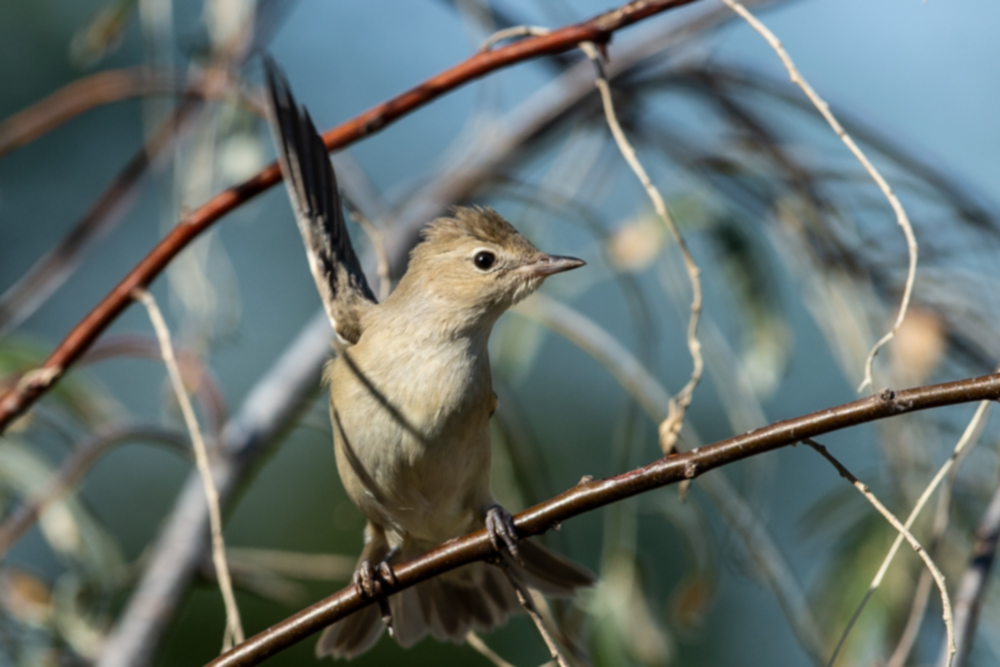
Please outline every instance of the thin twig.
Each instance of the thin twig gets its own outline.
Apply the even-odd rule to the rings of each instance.
[[[188,477],[154,545],[149,548],[147,563],[125,607],[118,616],[104,643],[97,667],[142,667],[153,663],[153,657],[191,582],[211,550],[209,510],[200,476],[195,472]],[[326,314],[320,311],[312,318],[299,335],[256,382],[223,430],[214,467],[215,477],[221,500],[225,503],[247,472],[280,434],[286,432],[317,389],[322,368],[330,353],[329,342],[332,334]]]
[[[909,618],[895,649],[885,667],[903,667],[918,636],[922,620],[929,598],[931,583],[930,575],[926,570],[922,570],[920,579],[917,585]],[[958,467],[971,449],[967,447],[948,474],[940,496],[934,520],[929,547],[930,554],[935,557],[937,547],[945,536],[950,519],[950,503],[956,482]],[[958,644],[958,652],[956,653],[955,664],[960,665],[962,649],[961,620],[961,609],[956,610],[956,640]],[[972,438],[978,438],[985,426],[985,420],[980,420],[978,428]]]
[[[744,6],[737,0],[721,0],[729,7],[748,22],[753,29],[760,34],[776,53],[789,73],[791,81],[801,89],[837,135],[861,164],[877,185],[889,203],[905,236],[909,257],[907,278],[897,317],[891,329],[871,349],[865,363],[864,378],[858,389],[860,391],[873,386],[872,368],[875,357],[880,349],[895,337],[905,318],[910,302],[915,281],[918,256],[918,247],[911,223],[901,203],[888,183],[842,126],[830,110],[829,106],[815,91],[801,74],[776,36]]]
[[[549,651],[550,655],[559,667],[570,667],[568,663],[560,650],[558,645],[546,626],[532,599],[530,594],[521,582],[511,573],[502,559],[500,565],[514,589],[520,603],[531,619],[546,645]]]
[[[913,603],[904,629],[896,646],[884,667],[904,667],[914,644],[919,634],[930,595],[933,583],[930,574],[926,569],[922,569],[920,578],[915,589]],[[933,543],[928,547],[932,556],[935,556]],[[958,640],[959,652],[961,651],[961,639]]]
[[[0,524],[0,560],[4,557],[8,550],[32,527],[48,506],[73,489],[97,460],[110,448],[127,441],[153,441],[186,449],[187,441],[182,434],[165,429],[143,425],[113,425],[101,429],[75,446],[63,462],[58,472],[54,473],[42,489],[28,498]]]
[[[939,589],[943,609],[942,613],[947,635],[948,659],[945,666],[948,667],[955,652],[954,625],[951,602],[947,592],[944,577],[933,560],[908,529],[899,521],[897,517],[884,506],[870,490],[868,486],[860,481],[837,459],[822,445],[809,438],[805,438],[801,441],[814,449],[834,466],[842,477],[849,481],[907,541],[925,564],[935,581]]]
[[[470,630],[465,638],[470,647],[475,650],[497,667],[515,667],[505,660],[490,648],[475,632]]]
[[[63,238],[34,263],[18,280],[0,295],[0,337],[18,326],[41,306],[72,274],[79,264],[85,249],[96,239],[107,234],[117,225],[136,198],[135,194],[142,177],[169,149],[199,104],[193,100],[184,100],[154,132]]]
[[[522,25],[518,25],[502,29],[497,31],[491,35],[483,42],[479,48],[479,52],[485,52],[489,51],[498,43],[505,40],[518,37],[537,36],[543,36],[551,33],[550,29],[538,26]]]
[[[689,4],[696,0],[635,0],[580,23],[555,30],[548,35],[530,38],[483,53],[477,53],[458,65],[430,78],[408,91],[363,113],[324,134],[324,141],[328,150],[334,150],[376,133],[391,123],[445,94],[489,73],[532,58],[563,52],[577,47],[583,40],[603,44],[618,30],[657,14]],[[224,191],[186,217],[78,324],[47,358],[43,365],[56,381],[130,304],[134,289],[147,287],[184,248],[222,216],[281,181],[281,170],[275,162],[255,176]],[[32,384],[27,387],[15,387],[0,396],[0,434],[49,389],[51,381],[46,386]]]
[[[229,410],[222,390],[210,367],[195,354],[181,346],[175,346],[174,351],[186,386],[190,388],[213,436],[218,436],[229,418]],[[78,362],[78,367],[83,367],[112,359],[133,358],[149,360],[162,364],[162,356],[160,346],[154,335],[128,333],[107,336],[93,346]]]
[[[165,365],[193,444],[197,466],[201,477],[209,507],[213,560],[226,610],[228,626],[237,644],[245,639],[226,558],[218,491],[213,478],[207,451],[192,404],[185,388],[173,350],[169,330],[154,298],[148,291],[137,289],[134,295],[146,308],[160,344]]]
[[[955,447],[952,454],[935,475],[917,500],[904,525],[909,530],[943,479],[947,476],[970,443],[975,443],[983,425],[983,420],[990,405],[989,401],[983,401],[979,405]],[[880,566],[862,600],[851,617],[840,638],[828,663],[828,667],[832,667],[847,638],[870,598],[879,587],[904,538],[904,534],[899,532]]]
[[[701,380],[704,365],[697,331],[703,304],[700,270],[695,262],[685,241],[668,210],[661,194],[652,182],[620,125],[615,111],[609,83],[605,73],[603,61],[596,45],[590,42],[584,42],[579,46],[594,64],[597,74],[596,85],[600,93],[608,125],[622,155],[633,171],[651,200],[656,211],[667,227],[681,252],[691,285],[692,295],[687,333],[687,343],[692,359],[693,369],[688,382],[670,402],[669,414],[659,427],[661,450],[667,455],[673,451],[682,428],[686,411],[692,400],[694,391]]]
[[[963,667],[971,651],[983,599],[990,580],[990,574],[995,560],[1000,534],[1000,487],[994,494],[976,529],[975,540],[970,554],[968,563],[957,588],[955,598],[955,632],[957,639],[957,647],[943,646],[939,666],[948,667],[950,655],[954,654],[953,667]]]

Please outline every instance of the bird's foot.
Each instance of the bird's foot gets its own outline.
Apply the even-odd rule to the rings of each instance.
[[[519,540],[512,516],[506,509],[499,505],[493,505],[487,512],[485,520],[485,526],[491,542],[494,548],[499,554],[502,544],[518,563],[522,563],[517,545]]]
[[[392,637],[394,633],[391,613],[387,598],[388,592],[398,586],[398,581],[389,562],[393,558],[399,553],[399,548],[395,547],[376,566],[368,559],[362,561],[353,576],[353,584],[358,595],[363,598],[369,599],[376,598],[379,606],[382,619]]]

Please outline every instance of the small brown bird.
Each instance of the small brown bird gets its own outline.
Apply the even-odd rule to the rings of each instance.
[[[392,582],[391,563],[413,559],[448,540],[485,527],[505,567],[483,562],[470,564],[390,596],[382,612],[373,605],[326,628],[317,645],[317,655],[350,658],[370,648],[382,633],[384,616],[400,645],[408,648],[428,633],[438,639],[462,642],[470,630],[488,631],[521,609],[509,576],[548,595],[567,596],[595,581],[591,572],[530,540],[518,541],[511,516],[491,494],[489,421],[496,407],[487,346],[492,327],[503,312],[538,288],[547,276],[582,266],[582,260],[542,254],[495,211],[487,208],[455,208],[453,215],[430,222],[413,251],[406,274],[383,304],[377,304],[347,235],[333,169],[323,143],[305,110],[297,105],[280,70],[266,60],[271,121],[291,202],[306,246],[309,264],[336,335],[336,359],[327,367],[337,467],[346,492],[369,520],[355,582],[362,594],[372,596],[381,583]]]

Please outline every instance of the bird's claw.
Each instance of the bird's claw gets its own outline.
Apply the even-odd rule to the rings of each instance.
[[[398,588],[399,585],[398,580],[390,564],[385,560],[384,560],[378,564],[378,574],[381,580],[387,584],[392,589]]]
[[[379,591],[375,570],[370,560],[365,559],[361,562],[358,568],[353,575],[352,580],[355,590],[360,597],[370,599],[376,596]]]
[[[355,589],[359,596],[366,599],[370,599],[382,594],[377,601],[383,622],[386,626],[391,636],[394,636],[392,616],[385,593],[389,590],[398,586],[398,581],[387,559],[380,561],[377,567],[372,565],[371,561],[366,559],[360,563],[352,578]]]
[[[522,563],[517,545],[519,540],[512,516],[507,510],[497,504],[487,511],[485,522],[489,538],[495,550],[499,553],[503,545],[518,563]]]

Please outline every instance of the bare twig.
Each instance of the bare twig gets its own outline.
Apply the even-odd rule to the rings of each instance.
[[[490,50],[497,44],[502,41],[518,37],[537,36],[549,35],[552,31],[544,27],[524,25],[518,25],[502,29],[492,34],[481,45],[478,52],[486,52]]]
[[[885,664],[886,667],[904,667],[914,644],[919,634],[930,595],[933,583],[930,574],[926,569],[922,569],[914,594],[913,604],[905,626],[896,647]],[[934,557],[933,541],[928,547]],[[960,653],[961,649],[961,639],[957,640]]]
[[[695,0],[634,0],[629,3],[584,22],[556,30],[548,35],[529,38],[510,45],[474,55],[462,63],[423,82],[416,87],[359,115],[325,134],[324,141],[329,150],[340,148],[379,131],[389,124],[446,93],[493,71],[533,58],[572,49],[585,40],[603,44],[616,31],[656,14],[688,4]],[[279,182],[282,176],[278,165],[273,163],[257,175],[219,194],[181,221],[70,333],[42,364],[55,381],[130,304],[134,289],[147,287],[176,255],[219,218]],[[0,433],[46,391],[51,382],[44,386],[35,384],[10,390],[0,396]]]
[[[101,429],[75,446],[60,467],[43,488],[28,498],[0,524],[0,559],[35,523],[49,505],[74,488],[94,463],[110,448],[124,442],[135,441],[153,441],[181,448],[186,450],[187,441],[182,435],[170,430],[144,425],[114,425]]]
[[[190,388],[209,426],[210,432],[217,437],[229,418],[229,410],[222,390],[211,369],[199,358],[184,347],[175,345],[174,350],[186,387]],[[107,336],[93,346],[78,362],[81,367],[105,361],[109,359],[126,357],[144,359],[162,363],[162,357],[160,347],[155,335],[149,336],[141,334],[119,334]]]
[[[914,595],[910,616],[895,649],[887,662],[885,667],[904,667],[907,658],[918,636],[922,620],[930,596],[931,578],[927,570],[922,570]],[[946,533],[950,519],[950,502],[957,479],[957,469],[971,448],[967,447],[952,467],[946,479],[944,488],[941,493],[935,515],[929,547],[930,554],[934,556],[937,548]],[[977,427],[970,436],[968,427],[962,438],[969,437],[977,440],[985,425],[986,419],[980,419]],[[961,652],[962,638],[959,632],[957,639],[959,655]],[[959,659],[956,654],[956,664]]]
[[[880,349],[894,337],[903,323],[910,302],[916,275],[918,247],[911,223],[901,203],[888,183],[842,126],[830,110],[829,105],[818,95],[801,74],[776,36],[737,0],[721,0],[748,22],[754,30],[760,34],[776,53],[789,73],[791,81],[801,89],[834,131],[873,179],[889,203],[905,236],[909,257],[907,278],[897,317],[891,329],[873,346],[866,360],[863,380],[857,391],[873,386],[872,369],[874,359]]]
[[[982,377],[900,391],[884,390],[873,396],[792,419],[782,421],[687,452],[670,455],[643,467],[604,480],[584,480],[572,488],[515,516],[514,521],[520,536],[527,537],[542,533],[570,518],[650,490],[697,477],[713,469],[826,433],[906,413],[950,405],[1000,399],[1000,373]],[[352,585],[258,634],[210,663],[211,667],[250,667],[375,601],[370,598],[362,598]],[[449,542],[417,559],[393,567],[398,591],[465,564],[493,556],[495,551],[484,529]]]
[[[475,632],[470,630],[465,639],[469,646],[475,650],[497,667],[515,667],[505,660],[490,648]]]
[[[939,485],[946,477],[963,455],[970,443],[975,443],[984,423],[983,421],[990,405],[988,401],[982,401],[978,407],[955,447],[952,454],[935,475],[921,494],[910,513],[904,525],[909,530]],[[878,589],[904,538],[903,534],[899,532],[862,599],[841,635],[828,664],[832,666],[857,620],[873,594]]]
[[[976,529],[975,539],[968,563],[960,581],[955,596],[955,633],[957,646],[945,645],[942,649],[939,666],[948,667],[950,658],[954,655],[954,660],[950,663],[956,667],[963,667],[971,651],[983,599],[995,559],[1000,533],[1000,488],[994,494]]]
[[[36,261],[34,265],[0,296],[0,337],[20,324],[48,299],[65,281],[78,265],[84,248],[94,239],[108,233],[117,224],[134,198],[134,194],[140,179],[150,166],[169,148],[186,119],[198,107],[194,101],[183,101],[165,122],[158,127],[144,146],[138,151],[74,226],[57,244]]]
[[[101,655],[97,663],[98,667],[139,667],[149,664],[177,607],[185,596],[189,584],[208,551],[209,520],[207,504],[199,475],[193,472],[186,483],[156,543],[151,547],[149,560],[130,598],[105,642]],[[293,420],[317,388],[322,367],[329,355],[329,343],[332,333],[325,314],[318,312],[295,340],[253,387],[223,431],[214,468],[216,485],[223,503],[232,494],[238,482],[257,458]]]
[[[947,637],[948,658],[945,662],[945,667],[950,667],[951,659],[955,652],[954,625],[951,605],[943,575],[933,560],[908,529],[899,521],[897,517],[884,506],[870,490],[868,486],[860,481],[837,459],[830,453],[827,448],[810,438],[805,438],[801,441],[808,445],[829,461],[838,471],[840,475],[851,483],[896,530],[899,534],[903,536],[926,565],[939,589],[941,597],[943,610],[942,614],[946,629]],[[830,662],[831,667],[836,657],[836,652]]]
[[[514,589],[520,603],[528,614],[545,643],[554,662],[560,667],[570,667],[568,663],[560,650],[558,645],[546,626],[542,617],[535,605],[529,592],[517,578],[512,574],[501,559],[501,566]]]
[[[145,290],[136,290],[135,296],[146,308],[160,344],[164,362],[191,438],[199,471],[208,503],[212,540],[213,560],[226,610],[229,629],[237,644],[245,640],[226,557],[218,489],[215,484],[206,446],[201,433],[193,407],[184,385],[171,343],[169,330],[153,296]]]
[[[911,511],[904,525],[908,531],[940,483],[946,477],[970,442],[975,442],[975,437],[980,432],[983,419],[990,405],[986,400],[980,404],[955,447],[952,454],[924,490]],[[827,665],[832,667],[851,630],[871,597],[880,585],[904,538],[903,534],[899,533],[877,572],[864,596],[844,630]]]
[[[673,452],[682,428],[686,411],[692,400],[693,393],[700,381],[704,366],[698,334],[698,326],[702,309],[703,301],[699,268],[693,258],[685,241],[668,210],[661,194],[652,182],[620,125],[615,111],[609,83],[604,70],[604,66],[596,45],[589,42],[581,43],[581,48],[594,64],[597,72],[596,84],[601,97],[608,125],[622,155],[642,185],[653,204],[655,210],[669,230],[681,252],[691,285],[692,295],[687,333],[687,345],[692,358],[693,369],[689,380],[677,395],[671,399],[668,415],[661,423],[659,428],[661,448],[665,455]]]

